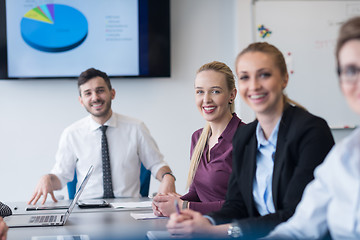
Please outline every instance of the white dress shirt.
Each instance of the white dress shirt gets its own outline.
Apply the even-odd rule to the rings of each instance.
[[[306,187],[301,201],[298,206],[294,215],[286,222],[281,224],[270,234],[268,238],[279,239],[318,239],[323,236],[329,231],[333,239],[360,239],[360,127],[349,136],[333,148],[326,158],[323,164],[319,165],[315,171],[315,179]]]
[[[166,165],[165,161],[149,131],[146,127],[143,122],[114,112],[111,117],[104,125],[108,126],[106,133],[108,142],[114,197],[136,197],[140,196],[140,166],[142,162],[145,167],[151,171],[154,178],[160,168]],[[101,125],[94,121],[90,115],[73,124],[65,129],[60,139],[58,150],[56,154],[56,162],[51,172],[59,178],[63,187],[73,179],[75,168],[77,173],[78,183],[78,187],[88,170],[91,164],[94,166],[94,171],[81,196],[82,199],[103,197],[103,179],[101,149],[101,137],[102,133],[99,128]]]

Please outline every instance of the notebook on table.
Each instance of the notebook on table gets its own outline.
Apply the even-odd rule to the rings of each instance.
[[[14,215],[4,218],[4,220],[9,227],[26,227],[57,226],[61,226],[65,224],[77,202],[87,183],[93,171],[94,167],[91,165],[83,181],[82,182],[66,212],[61,214],[54,213],[48,214],[24,215]]]

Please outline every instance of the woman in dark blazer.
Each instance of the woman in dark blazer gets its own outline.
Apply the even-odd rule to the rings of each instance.
[[[236,61],[236,68],[239,92],[245,102],[254,110],[256,117],[255,121],[238,129],[233,140],[233,171],[230,177],[225,203],[220,211],[214,212],[205,217],[198,213],[190,210],[182,211],[182,214],[172,214],[167,226],[170,233],[177,234],[190,234],[197,233],[223,237],[227,235],[234,237],[256,238],[264,236],[272,230],[275,226],[291,217],[302,195],[304,188],[313,178],[313,171],[324,159],[334,143],[332,135],[326,121],[309,113],[302,107],[287,97],[283,92],[288,82],[288,76],[285,61],[280,51],[275,47],[267,43],[255,43],[250,45],[239,54]]]

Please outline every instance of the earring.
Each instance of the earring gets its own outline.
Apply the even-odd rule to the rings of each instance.
[[[229,104],[232,104],[232,101],[234,100],[230,99]]]

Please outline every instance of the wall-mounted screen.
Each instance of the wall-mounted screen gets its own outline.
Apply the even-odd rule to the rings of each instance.
[[[15,0],[0,0],[0,64],[0,79],[57,78],[77,77],[84,70],[91,67],[97,68],[114,77],[170,77],[170,27],[169,0]]]

